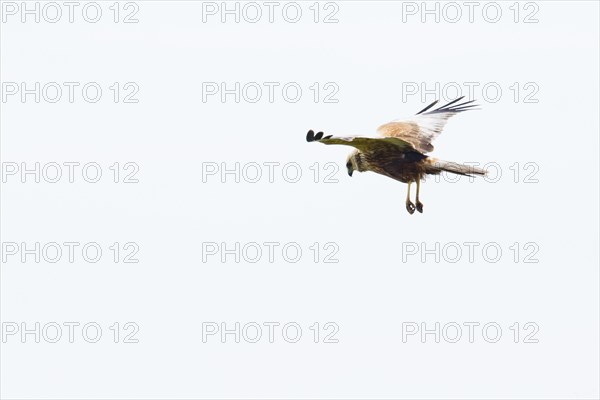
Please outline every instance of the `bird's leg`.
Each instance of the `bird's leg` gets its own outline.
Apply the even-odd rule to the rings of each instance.
[[[420,175],[416,181],[417,186],[416,193],[416,208],[418,212],[423,213],[423,203],[421,203],[419,199],[420,189],[421,180],[420,177]]]
[[[415,206],[414,203],[411,202],[410,197],[410,190],[411,182],[408,183],[408,188],[406,202],[406,207],[407,211],[411,214],[413,214],[415,210]]]

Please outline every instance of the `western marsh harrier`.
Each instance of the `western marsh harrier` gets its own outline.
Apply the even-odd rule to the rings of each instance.
[[[431,143],[442,131],[448,119],[454,115],[464,111],[470,110],[478,105],[473,104],[474,100],[462,102],[463,96],[441,107],[431,110],[438,102],[437,100],[426,107],[409,120],[405,121],[395,121],[384,124],[377,129],[379,137],[346,137],[324,136],[323,132],[309,131],[306,138],[308,142],[318,142],[329,145],[347,145],[355,148],[348,158],[346,166],[350,177],[355,170],[360,172],[371,171],[408,184],[408,191],[406,201],[406,207],[409,213],[413,214],[415,210],[423,213],[423,204],[419,201],[420,182],[427,175],[437,175],[443,171],[466,176],[485,175],[485,171],[478,168],[440,160],[424,155],[434,149]],[[410,199],[410,185],[416,181],[416,206]]]

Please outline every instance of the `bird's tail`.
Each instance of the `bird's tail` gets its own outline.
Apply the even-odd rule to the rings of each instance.
[[[432,174],[438,174],[444,171],[449,172],[460,175],[469,176],[478,175],[483,176],[487,173],[483,169],[468,165],[445,161],[433,158],[429,158],[428,161],[427,173]]]

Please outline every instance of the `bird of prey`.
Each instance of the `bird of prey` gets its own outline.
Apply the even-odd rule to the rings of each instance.
[[[309,131],[306,138],[308,142],[318,142],[329,145],[346,145],[356,148],[348,157],[346,165],[349,176],[356,170],[360,172],[371,171],[408,184],[408,190],[406,200],[407,211],[411,214],[416,210],[422,214],[423,206],[419,198],[421,181],[427,175],[436,175],[444,171],[466,176],[485,175],[485,171],[481,169],[456,163],[444,161],[425,155],[434,149],[431,143],[442,131],[448,119],[454,115],[477,107],[473,100],[462,102],[464,96],[436,109],[432,109],[440,100],[434,101],[410,119],[405,121],[393,121],[380,126],[377,130],[379,137],[336,137],[332,135],[326,136],[321,132],[315,134],[313,130]],[[416,183],[416,207],[410,198],[410,187],[413,182]]]

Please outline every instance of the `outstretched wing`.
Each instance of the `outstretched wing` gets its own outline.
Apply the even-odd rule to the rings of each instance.
[[[353,147],[362,152],[390,151],[399,152],[410,152],[415,150],[411,144],[398,137],[382,137],[378,138],[360,137],[335,137],[331,135],[327,136],[323,136],[323,132],[318,132],[316,135],[313,130],[309,130],[306,137],[307,142],[319,142],[328,145],[345,145]]]
[[[473,109],[478,106],[472,103],[476,100],[467,101],[460,103],[464,96],[454,100],[447,104],[431,111],[427,111],[437,104],[439,100],[435,101],[419,112],[411,120],[403,121],[394,121],[380,126],[377,130],[380,135],[385,138],[398,138],[408,143],[421,153],[431,152],[434,148],[431,143],[441,132],[450,117],[458,113]]]

